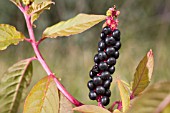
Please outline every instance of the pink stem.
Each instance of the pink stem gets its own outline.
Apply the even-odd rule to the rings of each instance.
[[[122,109],[122,104],[121,100],[118,104],[117,109],[120,110]]]
[[[101,103],[101,97],[102,96],[98,97],[97,102],[98,100],[98,106],[102,107],[103,109],[104,107]]]
[[[38,44],[40,44],[36,42],[33,29],[32,25],[30,21],[30,18],[31,16],[27,14],[24,8],[20,5],[19,8],[22,12],[24,15],[26,22],[30,38],[30,40],[27,39],[25,40],[31,43],[37,58],[37,59],[41,64],[46,72],[49,76],[52,75],[57,86],[60,91],[64,94],[66,98],[76,106],[79,106],[84,105],[82,103],[77,100],[70,94],[68,92],[60,82],[56,78],[46,63],[41,54],[38,48]]]
[[[111,111],[112,112],[116,104],[119,104],[119,101],[115,101],[109,109],[109,111]]]
[[[30,21],[30,16],[26,13],[24,13],[24,15],[26,22],[29,34],[30,38],[32,41],[31,43],[35,53],[37,57],[37,58],[49,76],[50,75],[52,74],[52,72],[47,65],[42,56],[38,48],[38,46],[35,40],[35,38],[33,30],[32,25]]]
[[[29,57],[30,61],[37,60],[37,59],[35,56],[30,58]]]
[[[32,43],[32,40],[27,38],[24,39],[24,40],[30,43]]]

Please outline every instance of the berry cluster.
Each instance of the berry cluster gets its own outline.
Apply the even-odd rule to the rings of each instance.
[[[92,80],[89,81],[87,85],[90,91],[89,96],[90,99],[92,100],[96,100],[102,104],[104,106],[108,105],[110,101],[109,97],[111,96],[111,92],[109,89],[112,81],[112,77],[111,74],[113,74],[115,70],[116,59],[118,59],[119,55],[119,50],[121,46],[120,37],[120,31],[117,29],[112,30],[110,27],[106,26],[107,27],[104,27],[101,33],[100,39],[101,37],[101,39],[98,44],[98,54],[95,55],[94,58],[95,65],[93,67],[90,71],[89,75]]]

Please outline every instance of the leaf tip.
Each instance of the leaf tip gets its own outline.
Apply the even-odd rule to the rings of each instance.
[[[147,54],[147,57],[153,57],[154,55],[152,50],[151,48]]]

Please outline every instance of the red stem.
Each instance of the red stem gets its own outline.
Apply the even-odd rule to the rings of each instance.
[[[118,104],[117,109],[120,110],[122,109],[122,104],[121,100]]]
[[[97,100],[98,102],[98,106],[102,107],[103,109],[104,107],[101,103],[101,95]]]
[[[20,6],[18,6],[21,11],[24,15],[26,22],[30,38],[31,39],[24,39],[27,41],[31,43],[35,53],[38,61],[39,61],[46,72],[49,76],[52,75],[56,84],[58,88],[65,96],[68,100],[76,106],[79,106],[84,105],[82,103],[77,100],[70,94],[69,93],[64,87],[58,80],[54,75],[43,58],[38,48],[38,44],[40,44],[36,42],[33,29],[30,19],[32,17],[26,13],[26,10],[29,8],[26,8],[24,9],[21,4]]]
[[[116,104],[119,104],[120,101],[115,101],[109,109],[109,111],[111,111],[112,112]]]

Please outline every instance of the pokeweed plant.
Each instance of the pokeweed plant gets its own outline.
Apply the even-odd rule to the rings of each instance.
[[[23,92],[30,84],[33,73],[33,67],[32,62],[37,59],[48,75],[39,81],[32,89],[26,98],[24,106],[23,113],[73,113],[73,111],[77,111],[85,113],[155,113],[169,113],[170,105],[170,82],[166,82],[153,85],[144,92],[150,82],[152,75],[154,63],[153,53],[151,49],[140,62],[136,69],[133,80],[130,84],[118,78],[115,80],[119,90],[121,98],[113,103],[108,109],[103,106],[109,105],[111,92],[109,88],[112,81],[112,77],[111,74],[113,74],[115,70],[116,59],[120,56],[118,51],[121,47],[120,38],[120,32],[118,29],[118,19],[116,19],[121,12],[117,11],[115,6],[107,11],[106,15],[97,15],[79,14],[75,17],[66,21],[63,21],[45,29],[42,35],[42,38],[37,41],[35,39],[34,32],[33,28],[35,27],[34,22],[38,19],[40,15],[45,9],[50,9],[50,5],[55,3],[51,0],[11,0],[19,9],[24,15],[28,30],[29,37],[25,37],[21,32],[17,31],[15,27],[7,24],[0,24],[0,50],[5,50],[8,46],[12,44],[16,45],[22,41],[26,41],[31,44],[35,53],[35,56],[22,60],[15,64],[10,67],[4,74],[0,80],[0,113],[17,113],[18,108],[22,97]],[[106,20],[103,26],[103,29],[100,36],[101,40],[98,45],[98,54],[95,55],[94,59],[95,65],[92,69],[89,74],[92,79],[88,83],[87,85],[90,90],[89,97],[93,100],[97,100],[99,106],[93,105],[85,105],[81,102],[80,102],[67,91],[56,76],[50,69],[43,58],[38,48],[39,44],[47,38],[55,38],[59,36],[68,36],[80,33],[84,31],[104,20]],[[72,104],[76,106],[73,109]]]

